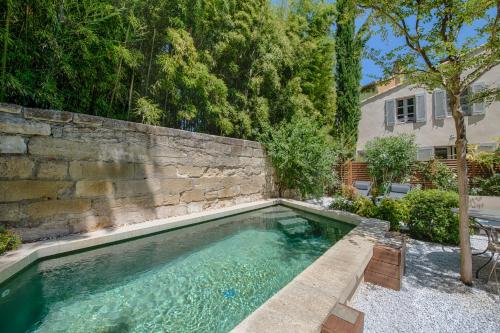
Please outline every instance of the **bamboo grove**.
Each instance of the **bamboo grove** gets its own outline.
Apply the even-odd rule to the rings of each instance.
[[[335,49],[332,28],[335,18],[334,6],[324,1],[298,0],[281,7],[265,0],[1,0],[0,20],[0,101],[28,106],[72,111],[208,133],[244,138],[257,138],[259,134],[284,120],[300,115],[324,125],[333,123],[336,102],[334,77]]]

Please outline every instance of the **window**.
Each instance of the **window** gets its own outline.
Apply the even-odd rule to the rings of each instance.
[[[456,148],[455,146],[451,146],[447,149],[449,149],[448,158],[449,159],[456,159]]]
[[[447,159],[448,157],[448,148],[446,147],[435,147],[434,153],[434,157],[437,159]]]
[[[412,97],[402,98],[404,99],[399,99],[396,101],[397,105],[397,118],[398,122],[403,122],[401,123],[410,122],[415,122],[415,98],[413,95]]]
[[[434,150],[434,158],[437,159],[456,159],[456,150],[455,146],[444,146],[440,147],[435,147]]]

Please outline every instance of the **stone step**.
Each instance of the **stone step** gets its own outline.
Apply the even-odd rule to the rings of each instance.
[[[278,221],[278,225],[282,228],[288,228],[292,227],[308,225],[308,221],[307,220],[300,217],[293,217],[295,218],[291,218],[283,219]]]
[[[287,234],[292,236],[295,235],[302,234],[308,231],[310,227],[307,220],[300,217],[296,217],[294,218],[290,218],[278,221],[278,226]]]
[[[266,220],[278,220],[296,217],[298,216],[295,212],[291,211],[284,211],[280,212],[275,212],[264,214],[263,217]]]

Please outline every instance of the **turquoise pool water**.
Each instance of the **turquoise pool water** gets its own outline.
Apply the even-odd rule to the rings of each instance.
[[[255,211],[109,246],[38,262],[0,286],[0,332],[73,332],[228,332],[253,311],[289,282],[351,229],[351,225],[289,209],[281,205]]]

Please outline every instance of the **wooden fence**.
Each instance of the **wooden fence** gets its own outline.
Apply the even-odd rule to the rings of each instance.
[[[366,162],[358,162],[350,161],[344,165],[340,165],[336,168],[343,184],[349,185],[356,181],[371,181],[368,171],[367,164]],[[475,163],[468,162],[468,174],[469,180],[477,176],[488,177],[488,170]],[[414,171],[410,181],[412,185],[420,184],[425,188],[431,188],[432,184],[425,182],[420,172]],[[457,166],[457,162],[454,158],[453,160],[439,160],[439,162],[446,164],[452,171],[456,172]]]

